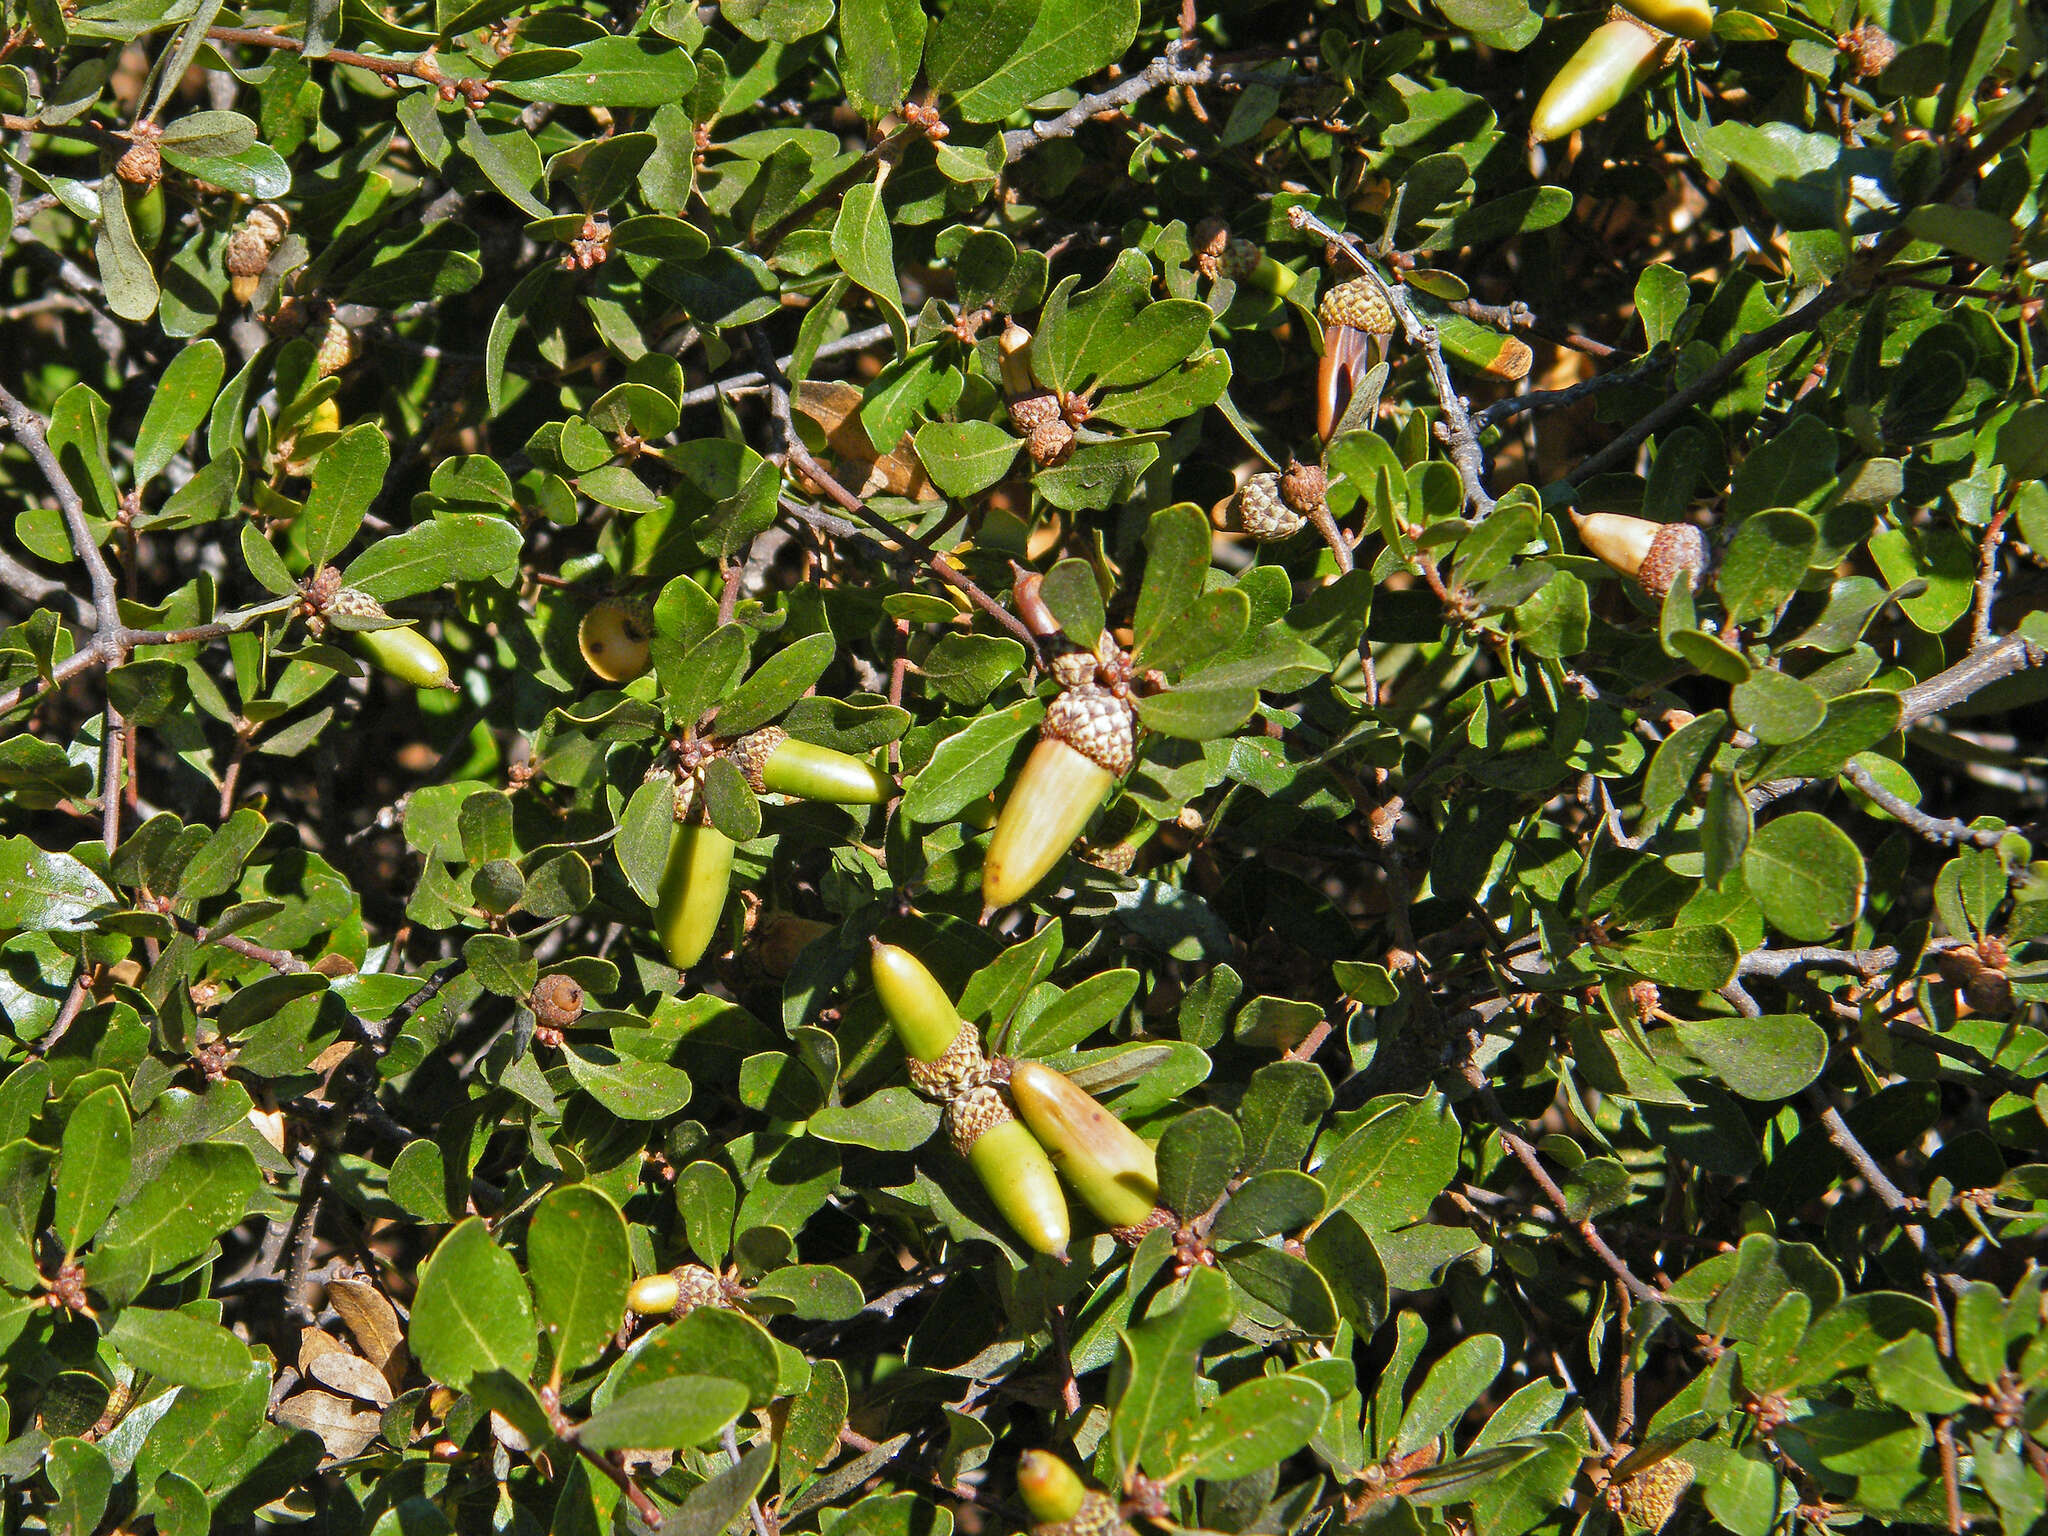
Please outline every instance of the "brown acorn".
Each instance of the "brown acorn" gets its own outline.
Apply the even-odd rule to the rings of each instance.
[[[557,1031],[575,1025],[584,1012],[586,999],[584,989],[573,977],[564,973],[554,973],[538,979],[529,1000],[538,1024],[544,1028]]]
[[[1841,36],[1837,47],[1848,57],[1856,78],[1865,79],[1881,74],[1897,56],[1898,44],[1884,28],[1865,20]]]
[[[1279,478],[1280,497],[1290,509],[1305,519],[1327,511],[1327,476],[1320,464],[1305,464],[1291,459],[1289,467]]]
[[[1041,735],[1000,814],[983,866],[983,896],[989,908],[1004,906],[1021,899],[1054,867],[1093,817],[1116,780],[1129,771],[1135,757],[1136,715],[1129,702],[1108,690],[1093,684],[1067,690],[1053,700],[1041,729]]]
[[[316,369],[318,377],[325,378],[339,372],[355,360],[359,351],[359,344],[355,333],[337,318],[330,316],[316,354]]]
[[[1063,463],[1073,454],[1076,433],[1063,417],[1056,415],[1039,423],[1031,432],[1028,439],[1028,450],[1033,463],[1041,468],[1051,468]]]
[[[1274,541],[1288,537],[1299,531],[1307,519],[1288,505],[1282,494],[1280,476],[1267,472],[1253,476],[1227,503],[1222,520],[1225,531],[1241,533],[1259,542]]]
[[[1647,595],[1662,600],[1682,572],[1701,573],[1708,567],[1710,554],[1704,533],[1691,523],[1661,523],[1621,514],[1598,513],[1582,514],[1574,511],[1571,516],[1586,549],[1622,575],[1632,578]]]
[[[1695,1470],[1692,1464],[1678,1457],[1668,1457],[1613,1485],[1608,1489],[1608,1503],[1627,1525],[1656,1533],[1668,1523],[1681,1499],[1694,1480]]]

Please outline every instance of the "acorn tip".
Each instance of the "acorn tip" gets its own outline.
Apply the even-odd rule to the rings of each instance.
[[[993,904],[982,907],[979,921],[985,926],[999,909]]]

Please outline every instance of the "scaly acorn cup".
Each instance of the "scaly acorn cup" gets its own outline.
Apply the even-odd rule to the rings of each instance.
[[[1385,358],[1396,321],[1391,306],[1376,279],[1362,275],[1332,287],[1319,301],[1318,316],[1323,325],[1323,354],[1317,370],[1318,435],[1327,443],[1342,420],[1360,381]]]
[[[867,761],[839,751],[792,738],[778,726],[767,726],[733,740],[724,749],[757,794],[771,792],[811,800],[845,804],[871,805],[884,803],[897,792],[895,782]]]
[[[1668,62],[1676,41],[1669,35],[1617,7],[1610,11],[1609,20],[1595,30],[1552,79],[1533,112],[1529,129],[1532,144],[1565,137],[1597,119],[1648,84]]]
[[[879,1000],[906,1056],[913,1084],[926,1096],[944,1103],[988,1082],[988,1065],[978,1034],[961,1017],[939,980],[909,950],[871,938],[871,974]]]
[[[643,604],[611,597],[594,605],[583,617],[578,626],[578,646],[588,668],[602,680],[620,684],[646,674],[651,664],[650,642],[653,634],[651,614]]]
[[[999,816],[983,866],[983,899],[989,909],[1009,905],[1026,896],[1060,860],[1093,817],[1116,780],[1130,769],[1135,756],[1136,718],[1130,703],[1104,688],[1089,685],[1066,690],[1052,701],[1037,742]]]
[[[1020,1117],[1049,1155],[1069,1186],[1104,1224],[1113,1229],[1135,1229],[1152,1223],[1159,1199],[1155,1150],[1084,1090],[1059,1071],[1035,1061],[1015,1060],[1010,1063],[1009,1093]]]
[[[955,1149],[966,1159],[1005,1221],[1033,1250],[1065,1261],[1070,1229],[1070,1217],[1055,1168],[1042,1145],[1015,1115],[1000,1088],[990,1082],[953,1097],[947,1105],[947,1127]]]
[[[1665,32],[1693,41],[1703,41],[1712,35],[1715,12],[1704,0],[1626,0],[1626,9],[1634,16]]]
[[[403,627],[350,632],[350,641],[358,651],[387,674],[418,689],[450,690],[454,688],[447,659],[437,646],[415,627],[407,625]]]
[[[1633,580],[1650,597],[1662,599],[1682,572],[1701,573],[1709,565],[1710,553],[1704,533],[1690,523],[1662,523],[1622,514],[1573,512],[1572,518],[1582,543],[1595,556],[1621,574]]]
[[[1032,1451],[1020,1458],[1017,1474],[1019,1494],[1033,1519],[1032,1536],[1113,1536],[1131,1529],[1122,1519],[1115,1499],[1101,1490],[1089,1488],[1063,1459],[1048,1452]]]
[[[691,814],[675,821],[654,908],[656,929],[666,955],[677,970],[687,970],[701,960],[715,935],[728,896],[736,844],[715,827]]]

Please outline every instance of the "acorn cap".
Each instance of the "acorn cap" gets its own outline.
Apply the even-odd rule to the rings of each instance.
[[[1690,523],[1661,524],[1648,519],[1618,514],[1573,512],[1573,522],[1586,549],[1612,568],[1635,581],[1648,595],[1661,599],[1674,583],[1680,571],[1702,571],[1708,566],[1710,553],[1703,532]]]
[[[1009,398],[1007,402],[1007,414],[1013,429],[1028,437],[1046,423],[1063,418],[1058,396],[1051,391],[1040,389]]]
[[[1071,456],[1075,442],[1075,431],[1062,416],[1056,415],[1034,426],[1028,437],[1028,450],[1035,465],[1042,468],[1055,467]]]
[[[1061,653],[1049,660],[1048,669],[1064,690],[1073,690],[1094,684],[1099,670],[1099,660],[1095,655],[1083,650],[1074,650]]]
[[[951,1098],[946,1107],[947,1130],[955,1151],[965,1157],[982,1137],[999,1126],[1013,1122],[1015,1115],[1001,1090],[992,1084],[983,1083]]]
[[[1622,1519],[1630,1525],[1657,1532],[1669,1521],[1684,1493],[1694,1480],[1695,1467],[1679,1457],[1667,1457],[1613,1486],[1611,1502]]]
[[[1130,771],[1135,755],[1136,714],[1129,702],[1108,690],[1092,684],[1065,690],[1051,703],[1041,730],[1043,738],[1062,742],[1118,778]]]
[[[1090,1489],[1085,1491],[1080,1506],[1074,1515],[1062,1521],[1036,1523],[1032,1528],[1033,1536],[1117,1536],[1133,1529],[1122,1519],[1116,1500],[1101,1490]]]
[[[537,1021],[546,1028],[559,1029],[574,1025],[585,1010],[585,991],[572,976],[565,973],[553,973],[538,979],[529,1000]]]
[[[1225,513],[1227,531],[1240,532],[1260,543],[1290,537],[1304,526],[1305,518],[1286,504],[1281,491],[1281,476],[1270,472],[1252,476],[1232,499]]]
[[[757,794],[767,793],[762,770],[779,747],[789,739],[787,732],[777,726],[767,725],[733,740],[725,749],[725,753],[739,769],[751,789]]]
[[[1318,315],[1325,325],[1341,325],[1373,335],[1389,335],[1394,329],[1394,313],[1378,281],[1362,275],[1334,286],[1323,295],[1318,304]]]
[[[936,1059],[924,1060],[906,1053],[907,1071],[914,1088],[925,1097],[944,1104],[951,1103],[988,1084],[990,1076],[990,1063],[983,1049],[978,1030],[963,1021],[949,1046]]]

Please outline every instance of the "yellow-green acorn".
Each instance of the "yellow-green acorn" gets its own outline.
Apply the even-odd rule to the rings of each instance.
[[[1037,1061],[1013,1060],[1008,1088],[1021,1119],[1049,1154],[1068,1185],[1100,1220],[1113,1229],[1135,1228],[1150,1222],[1159,1200],[1155,1150],[1101,1104],[1062,1073]]]
[[[1675,45],[1674,38],[1617,6],[1609,12],[1609,20],[1595,30],[1557,73],[1538,102],[1531,119],[1530,139],[1539,143],[1564,137],[1598,118],[1649,83],[1667,62]]]
[[[1703,41],[1712,35],[1715,12],[1704,0],[1626,0],[1626,9],[1638,18],[1665,32],[1693,41]]]
[[[1691,523],[1662,523],[1622,514],[1573,512],[1573,522],[1586,549],[1622,575],[1632,578],[1645,593],[1661,600],[1682,572],[1698,573],[1708,566],[1710,553],[1704,533]]]
[[[724,1306],[731,1304],[723,1280],[714,1270],[693,1263],[678,1266],[670,1271],[644,1276],[634,1282],[627,1295],[627,1306],[630,1311],[644,1316],[681,1315],[705,1305]]]
[[[871,970],[879,999],[906,1054],[913,1083],[924,1095],[947,1104],[948,1129],[955,1148],[969,1163],[1006,1221],[1034,1250],[1063,1258],[1071,1224],[1056,1172],[1043,1147],[1016,1117],[1001,1089],[990,1081],[989,1064],[976,1031],[962,1020],[938,979],[913,955],[901,947],[871,940]]]
[[[1089,1488],[1062,1458],[1044,1451],[1031,1451],[1020,1458],[1017,1474],[1019,1494],[1033,1519],[1033,1536],[1108,1536],[1131,1529],[1121,1518],[1116,1501],[1104,1491]]]
[[[947,1111],[948,1130],[956,1151],[965,1157],[1008,1225],[1035,1251],[1065,1260],[1071,1221],[1056,1171],[1044,1148],[1013,1112],[999,1087],[986,1083],[950,1100]]]
[[[1008,905],[1026,896],[1060,860],[1093,817],[1116,780],[1129,771],[1135,756],[1136,716],[1129,702],[1101,686],[1087,685],[1066,690],[1052,701],[1037,742],[1000,814],[983,865],[983,898],[989,908]]]
[[[651,615],[643,604],[611,597],[594,605],[583,617],[578,626],[579,649],[590,670],[606,682],[624,683],[645,674],[651,665],[650,642],[653,632]]]
[[[350,632],[351,642],[365,657],[394,678],[420,689],[454,689],[448,661],[438,647],[413,625],[401,627]]]
[[[867,805],[884,803],[896,793],[896,785],[889,777],[862,758],[794,738],[777,726],[766,726],[734,740],[724,748],[756,793],[772,792],[809,800]]]
[[[678,970],[687,970],[701,960],[716,933],[729,890],[736,846],[733,841],[709,822],[687,812],[676,819],[655,902],[656,930],[668,959]]]

